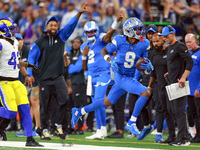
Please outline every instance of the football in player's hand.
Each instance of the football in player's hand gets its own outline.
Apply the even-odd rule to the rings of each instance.
[[[148,61],[147,62],[149,61],[145,58],[142,58],[142,57],[138,59],[136,63],[136,67],[139,71],[143,71],[145,69],[141,69],[141,65],[142,63],[146,64],[146,62],[144,60]]]

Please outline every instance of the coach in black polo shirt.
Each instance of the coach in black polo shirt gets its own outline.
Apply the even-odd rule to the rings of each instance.
[[[167,97],[165,86],[167,85],[167,81],[165,80],[164,75],[167,71],[167,55],[168,49],[166,45],[164,45],[164,38],[161,36],[159,36],[159,33],[155,33],[152,38],[152,42],[154,47],[154,50],[152,56],[152,63],[154,67],[154,69],[151,73],[151,75],[148,87],[152,87],[152,86],[156,80],[157,81],[158,91],[158,99],[160,102],[161,103],[162,111],[165,116],[169,132],[169,137],[164,141],[160,141],[160,143],[167,143],[167,144],[174,141],[175,139],[175,123],[174,118],[172,112],[172,106],[171,106],[168,98]],[[157,128],[157,135],[156,135],[158,139],[162,138],[162,130],[159,131]]]
[[[193,66],[193,61],[189,52],[184,44],[179,42],[176,38],[175,35],[175,29],[171,26],[168,25],[163,28],[161,33],[160,36],[164,36],[164,39],[167,44],[169,44],[168,48],[167,59],[167,68],[168,72],[164,75],[168,77],[169,84],[176,83],[178,82],[180,88],[185,86],[185,82]],[[177,139],[173,142],[170,143],[170,145],[179,146],[188,146],[190,143],[186,137],[187,135],[186,115],[185,111],[186,103],[186,97],[182,97],[171,101],[173,109],[174,115],[177,125],[179,131],[178,132]]]

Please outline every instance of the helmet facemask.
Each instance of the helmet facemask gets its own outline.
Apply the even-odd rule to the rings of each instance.
[[[138,19],[134,17],[135,18],[131,18],[127,20],[126,21],[123,26],[123,30],[124,34],[125,35],[131,38],[133,38],[140,39],[140,38],[145,36],[145,28],[141,21]]]
[[[96,40],[97,35],[98,37],[99,32],[99,28],[97,24],[93,21],[91,21],[87,22],[84,26],[84,34],[86,38],[88,41],[92,41]]]

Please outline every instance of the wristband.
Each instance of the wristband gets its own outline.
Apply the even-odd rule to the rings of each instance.
[[[29,78],[29,74],[25,74],[27,75],[24,75],[24,77],[28,76]]]
[[[83,56],[82,54],[82,60],[87,60],[87,56]]]
[[[150,89],[152,88],[148,86],[147,88]]]
[[[121,21],[117,22],[116,19],[112,24],[112,26],[111,24],[112,29],[116,30],[120,25]]]
[[[107,62],[108,57],[109,58],[111,57],[109,55],[105,55],[104,58]]]

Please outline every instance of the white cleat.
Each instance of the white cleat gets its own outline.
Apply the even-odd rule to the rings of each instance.
[[[101,129],[97,129],[96,133],[90,136],[85,137],[85,139],[100,139],[100,140],[104,139],[104,135],[102,130]]]
[[[193,139],[195,137],[196,131],[195,127],[190,127],[189,126],[188,131],[192,137]]]
[[[102,130],[104,138],[105,137],[107,137],[107,130],[106,126],[101,126],[101,130]]]

